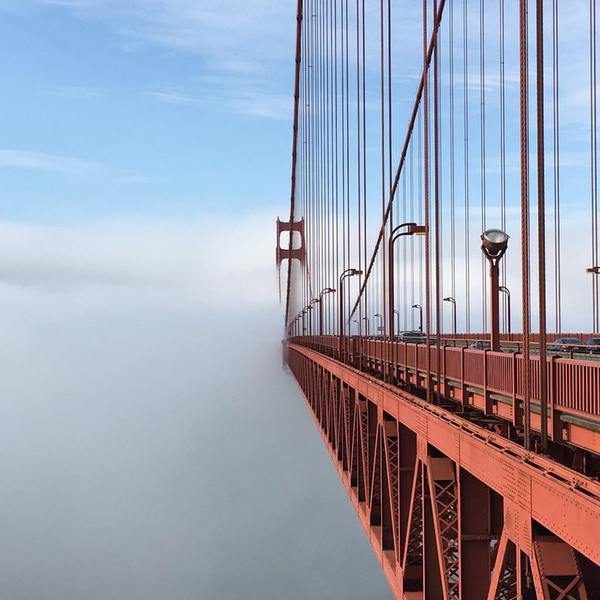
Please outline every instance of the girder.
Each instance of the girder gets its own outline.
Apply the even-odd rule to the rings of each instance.
[[[329,356],[291,342],[286,347],[287,362],[306,399],[339,474],[397,599],[415,600],[469,600],[487,599],[586,600],[600,596],[600,483],[557,464],[448,411]]]

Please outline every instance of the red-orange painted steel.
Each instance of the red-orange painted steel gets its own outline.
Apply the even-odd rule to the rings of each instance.
[[[439,367],[436,347],[430,346],[429,378],[440,376],[439,389],[445,388],[447,397],[456,399],[513,422],[521,409],[520,404],[524,398],[521,375],[524,361],[522,354],[446,346],[441,349]],[[571,442],[589,451],[600,453],[600,362],[549,357],[547,361],[547,369],[550,411],[548,416],[550,438]],[[413,344],[363,338],[346,338],[345,343],[347,356],[361,356],[370,363],[371,368],[393,372],[397,378],[415,382],[427,378],[427,345]],[[529,361],[531,374],[532,428],[539,429],[539,356],[531,355]],[[309,336],[302,338],[304,344],[331,354],[337,351],[339,342],[336,336]],[[577,441],[568,438],[576,430]]]
[[[364,371],[334,359],[336,338],[327,338],[321,346],[323,352],[306,347],[307,339],[286,344],[287,362],[303,392],[339,474],[397,599],[410,600],[556,599],[589,600],[600,596],[600,483],[502,437],[443,408],[427,402]],[[394,348],[417,360],[423,348]],[[370,342],[370,356],[382,357],[378,343]],[[489,357],[475,353],[479,365]]]

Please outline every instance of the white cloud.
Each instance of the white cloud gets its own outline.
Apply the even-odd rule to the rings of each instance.
[[[291,113],[292,100],[289,85],[294,50],[295,4],[273,0],[261,0],[249,3],[238,0],[231,0],[225,4],[216,0],[140,0],[133,2],[123,2],[119,0],[28,0],[34,3],[70,11],[81,19],[104,22],[117,36],[124,48],[134,51],[150,46],[197,55],[200,60],[201,78],[184,81],[174,79],[163,88],[151,89],[145,93],[164,103],[180,106],[192,106],[209,103],[233,112],[264,118],[288,118]],[[82,88],[73,87],[63,92],[70,97],[88,93]]]
[[[115,179],[122,183],[144,183],[155,179],[128,171],[114,166],[99,162],[80,158],[42,152],[11,149],[0,149],[0,169],[11,169],[42,172],[47,174],[56,175],[72,179],[80,179],[89,182],[98,180]]]
[[[52,95],[62,98],[76,100],[86,100],[96,98],[102,95],[102,91],[98,88],[83,86],[63,86],[50,91]]]
[[[161,102],[168,104],[184,106],[197,105],[201,103],[201,99],[175,91],[150,91],[145,94],[156,99]]]
[[[12,168],[30,170],[72,176],[84,176],[97,175],[106,170],[106,166],[100,163],[77,158],[39,152],[18,150],[14,149],[0,149],[0,168]]]
[[[141,0],[134,2],[123,2],[119,0],[34,0],[41,4],[70,9],[83,18],[101,19],[109,23],[119,35],[132,44],[149,44],[199,53],[217,62],[220,67],[238,71],[241,64],[245,72],[249,66],[257,66],[267,59],[270,64],[277,62],[287,63],[287,54],[293,50],[293,44],[288,36],[294,25],[295,4],[273,0],[259,0],[251,3],[240,0],[229,0],[226,4],[216,0]],[[268,70],[264,64],[262,70]]]
[[[64,294],[103,299],[129,294],[190,299],[208,308],[273,306],[276,301],[276,282],[274,260],[273,216],[264,214],[237,217],[206,215],[191,221],[146,222],[118,221],[68,227],[34,226],[0,222],[0,253],[3,257],[0,273],[0,285],[37,290],[43,294]]]

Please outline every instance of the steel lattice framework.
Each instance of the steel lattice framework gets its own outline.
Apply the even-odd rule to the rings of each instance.
[[[421,0],[298,0],[290,209],[288,221],[277,221],[276,267],[287,261],[284,354],[396,598],[411,600],[600,600],[600,225],[598,195],[597,103],[597,0]],[[451,320],[444,319],[444,307],[452,308]]]

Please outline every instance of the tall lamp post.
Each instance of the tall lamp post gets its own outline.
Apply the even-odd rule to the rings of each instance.
[[[418,304],[413,304],[411,308],[419,310],[420,317],[419,324],[419,330],[422,334],[423,330],[423,309],[422,305]]]
[[[365,330],[367,338],[369,335],[370,324],[368,315],[362,318],[365,321],[366,325]]]
[[[499,263],[507,249],[509,237],[504,231],[497,229],[487,229],[481,236],[482,245],[481,248],[490,265],[490,291],[491,351],[500,351],[499,310]]]
[[[390,340],[394,337],[393,333],[394,313],[394,244],[399,237],[410,235],[427,235],[427,226],[419,225],[415,223],[402,223],[394,228],[389,238],[388,245],[388,313]],[[422,330],[422,314],[421,316],[421,332]]]
[[[309,311],[313,309],[315,304],[319,304],[320,302],[320,298],[313,298],[310,303],[309,306]],[[310,335],[313,335],[313,319],[312,315],[313,313],[311,312],[309,321],[310,325]],[[320,305],[319,307],[319,313],[320,311]]]
[[[452,321],[453,325],[453,333],[454,337],[456,337],[457,331],[457,314],[456,301],[454,297],[449,296],[449,297],[442,298],[444,302],[448,302],[452,305],[453,315]]]
[[[376,313],[375,315],[374,313],[374,318],[379,318],[379,323],[377,331],[379,332],[383,331],[382,316],[380,313]],[[393,323],[392,324],[393,326]]]
[[[312,337],[312,312],[311,312],[313,307],[312,305],[312,301],[303,309],[307,312],[308,316],[308,335]]]
[[[347,269],[340,275],[338,288],[339,292],[339,348],[341,353],[343,346],[343,338],[345,335],[344,301],[344,280],[349,277],[353,276],[362,275],[362,271],[354,268]]]
[[[507,298],[507,333],[511,335],[511,299],[510,290],[505,286],[499,286],[499,292],[504,293]]]
[[[400,330],[400,314],[398,310],[394,308],[393,312],[396,317],[397,317],[397,321],[396,334],[399,334]]]
[[[595,276],[600,275],[600,266],[593,266],[586,269],[586,272],[590,274],[597,275]],[[597,315],[595,314],[594,313],[592,321],[594,334],[596,332],[597,326]]]
[[[330,287],[327,287],[320,291],[319,298],[314,301],[319,304],[319,335],[322,336],[324,335],[323,330],[323,296],[330,293],[335,293],[336,290]]]

